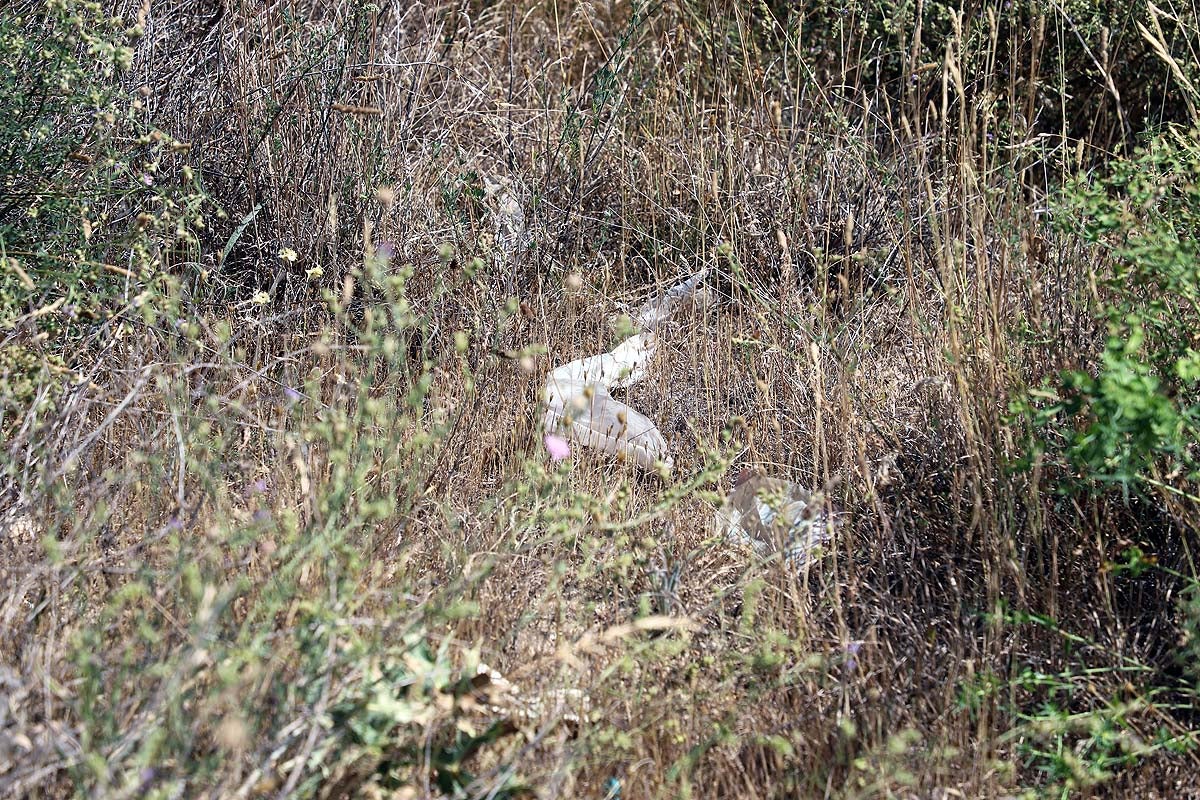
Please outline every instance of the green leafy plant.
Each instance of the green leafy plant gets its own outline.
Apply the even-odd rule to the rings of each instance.
[[[1028,628],[1044,632],[1057,640],[1070,659],[1063,669],[1049,670],[1034,664],[1021,665],[1006,679],[991,673],[978,674],[973,681],[960,686],[960,703],[972,712],[985,697],[998,698],[1013,721],[1001,738],[1024,769],[1040,777],[1023,796],[1066,800],[1110,781],[1120,770],[1163,751],[1182,752],[1195,748],[1195,732],[1162,727],[1163,712],[1172,709],[1193,710],[1196,696],[1150,679],[1156,668],[1127,657],[1077,633],[1048,615],[1002,608],[992,619],[1012,629]],[[1121,563],[1109,565],[1112,573],[1136,576],[1158,567],[1137,548],[1131,548]]]
[[[1036,447],[1061,457],[1072,473],[1085,481],[1121,485],[1127,491],[1153,478],[1197,480],[1198,456],[1193,445],[1200,430],[1200,218],[1200,148],[1193,132],[1173,128],[1151,140],[1130,159],[1116,161],[1111,174],[1100,180],[1079,179],[1064,190],[1060,210],[1061,226],[1078,230],[1102,258],[1094,276],[1098,313],[1109,328],[1106,344],[1094,368],[1069,370],[1031,395],[1030,401],[1017,405],[1043,437]]]
[[[143,94],[129,91],[120,84],[143,30],[141,21],[131,26],[105,12],[99,3],[56,0],[44,4],[24,3],[0,20],[0,337],[0,396],[20,404],[27,400],[43,378],[68,375],[87,336],[115,317],[145,306],[144,288],[191,248],[195,230],[203,225],[204,196],[191,169],[178,159],[189,147],[147,123]]]

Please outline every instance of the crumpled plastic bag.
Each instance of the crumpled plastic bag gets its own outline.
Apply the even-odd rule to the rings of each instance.
[[[669,472],[673,465],[666,440],[650,418],[611,396],[611,390],[627,388],[646,378],[648,365],[657,348],[656,327],[670,317],[679,306],[692,299],[707,273],[702,270],[642,307],[633,319],[640,331],[609,352],[576,360],[556,368],[548,374],[543,389],[544,429],[547,436],[560,436],[571,442],[630,460],[646,470],[658,469],[660,464]]]
[[[715,530],[733,544],[751,548],[760,558],[767,558],[777,553],[795,569],[802,569],[819,548],[831,539],[833,525],[822,497],[790,481],[748,472],[739,476],[736,487],[714,517]]]

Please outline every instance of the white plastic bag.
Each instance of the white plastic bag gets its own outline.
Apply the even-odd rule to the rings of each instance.
[[[608,353],[579,359],[554,369],[547,377],[543,388],[544,428],[547,436],[555,436],[623,458],[627,458],[647,470],[656,469],[660,463],[669,471],[673,464],[665,439],[654,423],[648,417],[612,397],[610,390],[626,388],[644,379],[649,363],[657,348],[655,328],[664,321],[684,302],[692,298],[706,274],[706,270],[702,270],[642,307],[634,320],[641,330]]]
[[[795,569],[801,570],[818,548],[830,540],[832,533],[832,523],[821,497],[790,481],[767,477],[747,471],[740,475],[736,487],[715,515],[714,524],[717,531],[733,544],[753,549],[759,557],[766,558],[778,552]]]

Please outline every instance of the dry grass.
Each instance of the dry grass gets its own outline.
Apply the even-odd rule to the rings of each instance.
[[[1116,716],[1134,765],[1084,795],[1198,797],[1196,752],[1145,751],[1162,729],[1187,741],[1195,724],[1174,662],[1176,581],[1155,573],[1127,578],[1105,568],[1132,541],[1185,574],[1195,506],[1154,507],[1054,494],[1051,477],[1009,470],[1023,443],[1008,400],[1076,353],[1094,352],[1098,332],[1083,309],[1090,254],[1040,220],[1044,173],[1061,167],[1034,137],[991,151],[982,96],[1026,97],[1024,78],[964,85],[953,44],[941,68],[907,67],[910,90],[899,94],[848,67],[870,43],[849,33],[842,54],[766,50],[760,12],[669,2],[639,21],[628,3],[278,4],[155,4],[130,82],[150,87],[147,114],[182,140],[224,218],[211,215],[202,246],[163,265],[184,288],[169,291],[194,333],[129,315],[91,362],[75,365],[94,385],[59,389],[53,409],[14,424],[4,451],[22,465],[0,493],[0,696],[0,792],[18,796],[444,796],[456,772],[437,753],[502,717],[519,731],[485,743],[462,762],[466,794],[497,797],[510,768],[536,796],[620,797],[1003,797],[1050,782],[1031,753],[1095,742],[1096,728],[1058,729],[1037,716],[1048,696],[1066,713]],[[677,469],[667,481],[584,452],[557,468],[544,460],[535,422],[541,377],[553,366],[612,346],[620,312],[703,265],[712,269],[715,300],[668,327],[651,380],[629,392],[669,439]],[[804,577],[730,549],[709,530],[712,512],[743,462],[824,490],[844,514],[833,550]],[[535,710],[522,715],[441,683],[422,701],[401,698],[417,720],[383,725],[364,708],[377,679],[403,669],[418,685],[480,656]],[[531,246],[509,259],[498,244],[486,182],[503,180],[523,205]],[[1020,677],[1029,669],[1071,690],[1057,693]],[[641,631],[630,623],[661,615],[676,621]],[[355,725],[381,731],[373,746]]]

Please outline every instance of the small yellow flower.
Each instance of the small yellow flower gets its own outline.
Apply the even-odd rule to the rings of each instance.
[[[270,295],[265,291],[259,291],[253,296],[252,301],[254,304],[261,305],[265,305],[270,302]]]
[[[298,257],[296,251],[291,248],[284,248],[280,250],[278,255],[280,259],[284,260],[290,263],[294,263]]]

